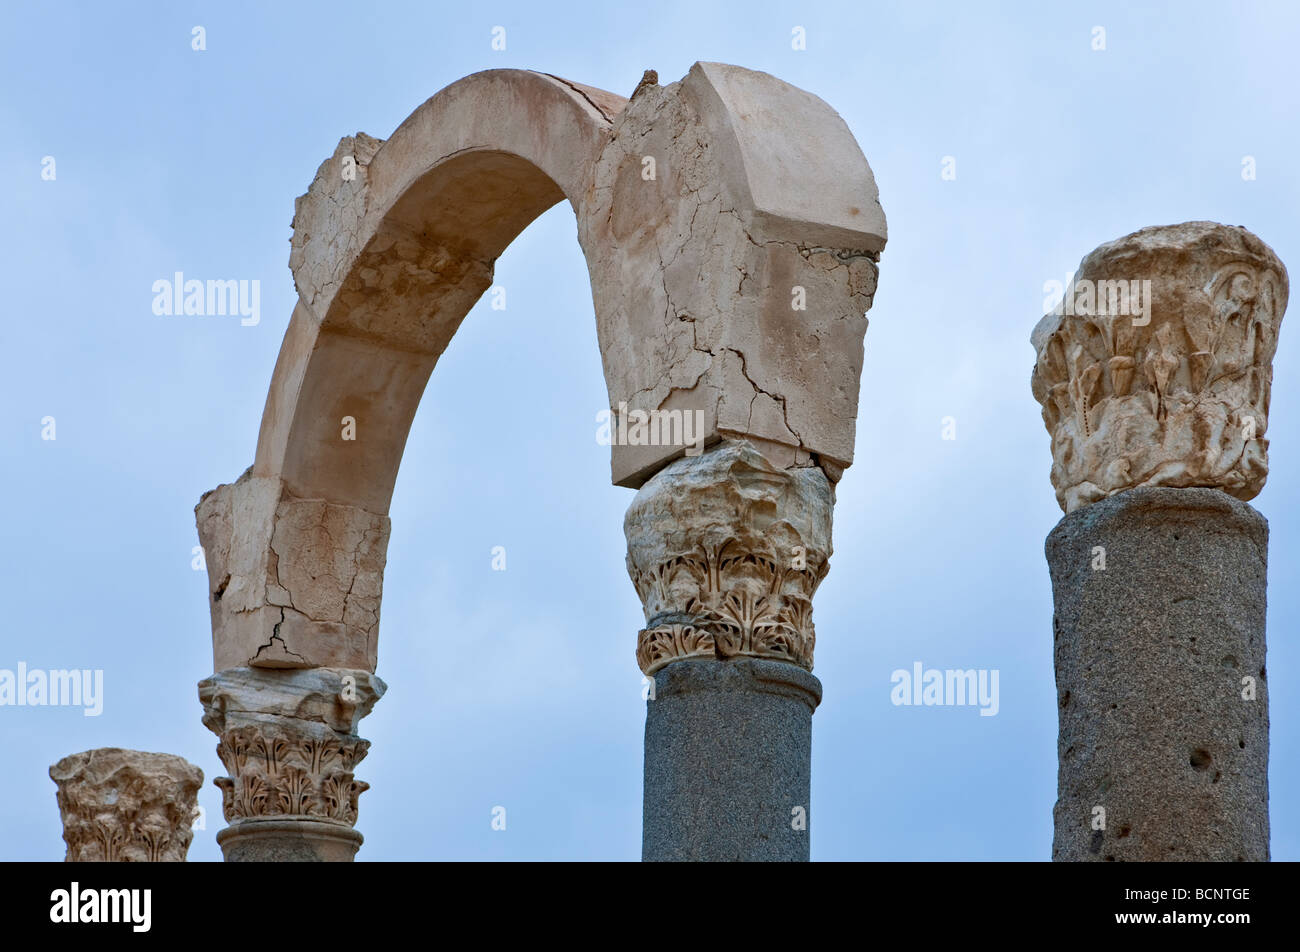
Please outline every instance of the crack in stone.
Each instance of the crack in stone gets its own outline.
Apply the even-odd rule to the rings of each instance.
[[[250,666],[255,666],[256,660],[273,647],[275,642],[279,640],[281,649],[286,655],[291,656],[309,667],[310,665],[306,658],[288,649],[287,644],[279,633],[285,619],[285,607],[280,607],[280,621],[274,625],[271,637],[266,643],[258,648],[250,662]]]
[[[609,115],[594,101],[588,96],[586,92],[571,81],[555,75],[547,73],[542,73],[546,76],[559,82],[578,94],[599,113],[607,124],[612,123],[614,117]]]
[[[799,433],[793,429],[789,423],[787,401],[785,396],[773,393],[762,388],[749,376],[745,356],[741,351],[733,347],[725,347],[724,349],[736,354],[741,359],[741,370],[746,379],[755,390],[755,394],[750,403],[750,419],[746,426],[752,424],[752,412],[753,402],[760,393],[780,403],[783,414],[783,420],[787,429],[799,442],[799,448],[807,451],[807,447]]]

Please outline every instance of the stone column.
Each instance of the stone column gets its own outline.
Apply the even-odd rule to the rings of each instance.
[[[811,717],[821,697],[821,683],[811,674],[814,639],[811,598],[827,571],[831,551],[832,485],[816,464],[777,469],[751,443],[726,441],[701,455],[682,457],[644,483],[625,516],[629,572],[643,604],[647,626],[638,633],[637,661],[652,685],[646,708],[643,852],[644,860],[808,860]]]
[[[71,755],[52,766],[48,773],[57,786],[56,797],[63,825],[63,837],[67,846],[65,862],[184,862],[193,835],[192,826],[197,816],[197,794],[204,776],[199,768],[174,755],[103,747]]]
[[[368,787],[352,773],[370,745],[358,735],[358,726],[387,688],[375,674],[380,600],[389,524],[387,517],[357,507],[295,497],[278,478],[259,476],[252,470],[204,495],[195,513],[208,570],[215,674],[198,684],[204,724],[219,737],[217,753],[228,775],[214,780],[223,793],[223,814],[231,826],[217,833],[226,861],[352,861],[363,839],[355,829],[359,795]]]
[[[216,752],[229,774],[214,781],[223,792],[223,813],[230,826],[216,834],[226,862],[267,861],[275,862],[352,861],[364,838],[354,828],[358,813],[358,797],[369,785],[356,779],[352,770],[365,756],[370,743],[356,735],[358,724],[386,689],[382,680],[363,670],[320,668],[278,670],[248,667],[224,670],[199,683],[199,695],[204,707],[203,723],[220,737]]]
[[[1247,502],[1261,491],[1267,474],[1267,427],[1273,356],[1288,292],[1287,271],[1269,248],[1243,228],[1197,222],[1145,229],[1100,247],[1085,258],[1060,308],[1044,317],[1032,335],[1037,359],[1031,382],[1052,439],[1052,481],[1065,516],[1046,540],[1055,602],[1054,633],[1059,722],[1054,861],[1261,861],[1269,859],[1267,770],[1268,727],[1265,631],[1267,523]]]

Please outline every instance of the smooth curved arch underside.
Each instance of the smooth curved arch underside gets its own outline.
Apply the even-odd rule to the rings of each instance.
[[[468,76],[425,102],[363,163],[343,149],[324,164],[296,212],[293,266],[302,301],[293,315],[275,372],[259,438],[254,475],[283,478],[290,494],[386,513],[411,420],[432,368],[470,308],[492,283],[493,263],[523,228],[565,197],[580,211],[594,162],[609,133],[612,112],[626,102],[610,94],[580,88],[540,73],[504,70]],[[364,451],[339,439],[341,417],[365,420]],[[345,167],[356,177],[344,180]]]

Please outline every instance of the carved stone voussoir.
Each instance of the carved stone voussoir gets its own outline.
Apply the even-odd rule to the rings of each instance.
[[[629,573],[643,605],[647,626],[638,634],[637,662],[647,676],[673,661],[693,657],[725,659],[742,656],[772,658],[812,669],[815,635],[812,617],[812,596],[829,569],[833,499],[830,483],[820,468],[813,466],[778,469],[747,442],[727,442],[701,456],[679,459],[651,478],[638,492],[625,518]]]
[[[56,796],[61,815],[67,862],[185,862],[197,813],[197,794],[203,779],[201,769],[174,755],[102,747],[68,756],[51,767],[48,774],[58,787]]]
[[[204,723],[219,736],[217,752],[229,775],[214,780],[223,793],[223,812],[228,823],[270,817],[301,817],[353,826],[358,818],[358,796],[369,787],[353,775],[354,768],[365,756],[370,743],[356,735],[357,724],[387,688],[381,680],[365,671],[338,669],[275,671],[246,668],[221,672],[200,683],[200,696],[205,708]]]
[[[1038,358],[1030,382],[1052,440],[1052,481],[1060,505],[1067,512],[1127,489],[1152,486],[1217,488],[1245,501],[1259,494],[1267,475],[1267,429],[1273,358],[1290,287],[1285,267],[1268,246],[1243,228],[1193,221],[1180,225],[1147,228],[1101,246],[1085,257],[1061,305],[1042,319],[1031,337]]]

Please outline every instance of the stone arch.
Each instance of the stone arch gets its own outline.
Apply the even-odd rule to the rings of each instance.
[[[491,285],[494,262],[514,238],[544,211],[566,198],[581,216],[594,162],[625,99],[536,72],[496,69],[466,77],[424,102],[384,143],[362,136],[344,139],[296,206],[290,264],[300,296],[276,367],[258,441],[254,476],[280,476],[290,494],[386,513],[410,421],[431,370],[470,308]],[[364,454],[339,439],[339,418],[349,409],[368,414]]]
[[[425,101],[385,142],[362,134],[343,139],[295,206],[290,263],[299,297],[273,373],[252,468],[202,497],[195,511],[209,571],[215,674],[200,685],[206,724],[222,738],[218,751],[233,776],[217,780],[226,795],[226,857],[251,841],[252,820],[284,850],[284,831],[261,822],[288,814],[349,829],[317,831],[341,859],[355,848],[356,795],[365,788],[350,772],[367,748],[354,729],[385,688],[374,675],[390,500],[408,431],[429,375],[467,312],[492,283],[494,261],[530,222],[563,199],[573,206],[591,283],[612,423],[611,472],[614,483],[632,488],[720,443],[737,459],[710,451],[712,479],[739,479],[747,514],[731,542],[765,550],[744,558],[773,566],[772,540],[806,540],[812,548],[776,629],[725,641],[726,651],[811,666],[811,597],[829,556],[830,488],[852,459],[863,337],[886,232],[872,171],[844,121],[820,99],[761,72],[698,62],[683,80],[663,87],[650,72],[629,99],[532,71],[495,70],[468,76]],[[309,778],[284,795],[251,797],[250,789],[278,791],[283,765],[268,754],[263,765],[249,751],[274,749],[273,736],[300,753],[321,744],[342,754],[300,766]],[[652,624],[641,638],[646,673],[725,644],[711,638],[670,636]],[[667,542],[629,538],[629,568],[640,592],[673,545],[697,545],[690,527]],[[677,616],[677,586],[646,613]],[[644,420],[670,421],[647,435]]]
[[[272,377],[252,468],[237,482],[208,494],[198,507],[199,527],[211,570],[215,667],[307,668],[325,666],[374,670],[388,507],[409,428],[428,378],[465,315],[493,281],[493,263],[511,241],[541,213],[566,198],[581,216],[596,159],[626,99],[534,72],[496,69],[462,79],[425,101],[385,142],[363,134],[343,139],[295,206],[290,264],[299,296]],[[345,417],[351,422],[355,439],[343,439]]]
[[[885,229],[870,168],[845,124],[823,101],[765,74],[716,64],[697,64],[683,81],[665,87],[643,82],[632,100],[535,72],[496,69],[462,79],[426,101],[384,142],[362,134],[344,139],[296,204],[290,261],[299,297],[273,374],[252,469],[204,498],[196,511],[211,574],[215,667],[292,668],[328,666],[374,670],[388,507],[406,436],[426,381],[463,317],[492,282],[492,264],[513,238],[546,209],[566,198],[574,209],[593,287],[597,330],[616,429],[638,410],[700,415],[700,443],[744,436],[784,466],[815,461],[834,479],[851,461],[862,345]],[[613,446],[613,479],[635,487],[688,448],[677,445],[628,445]],[[791,308],[791,290],[798,285],[818,303],[816,319]],[[343,439],[344,417],[353,420],[355,440]],[[659,159],[647,178],[645,156]]]

